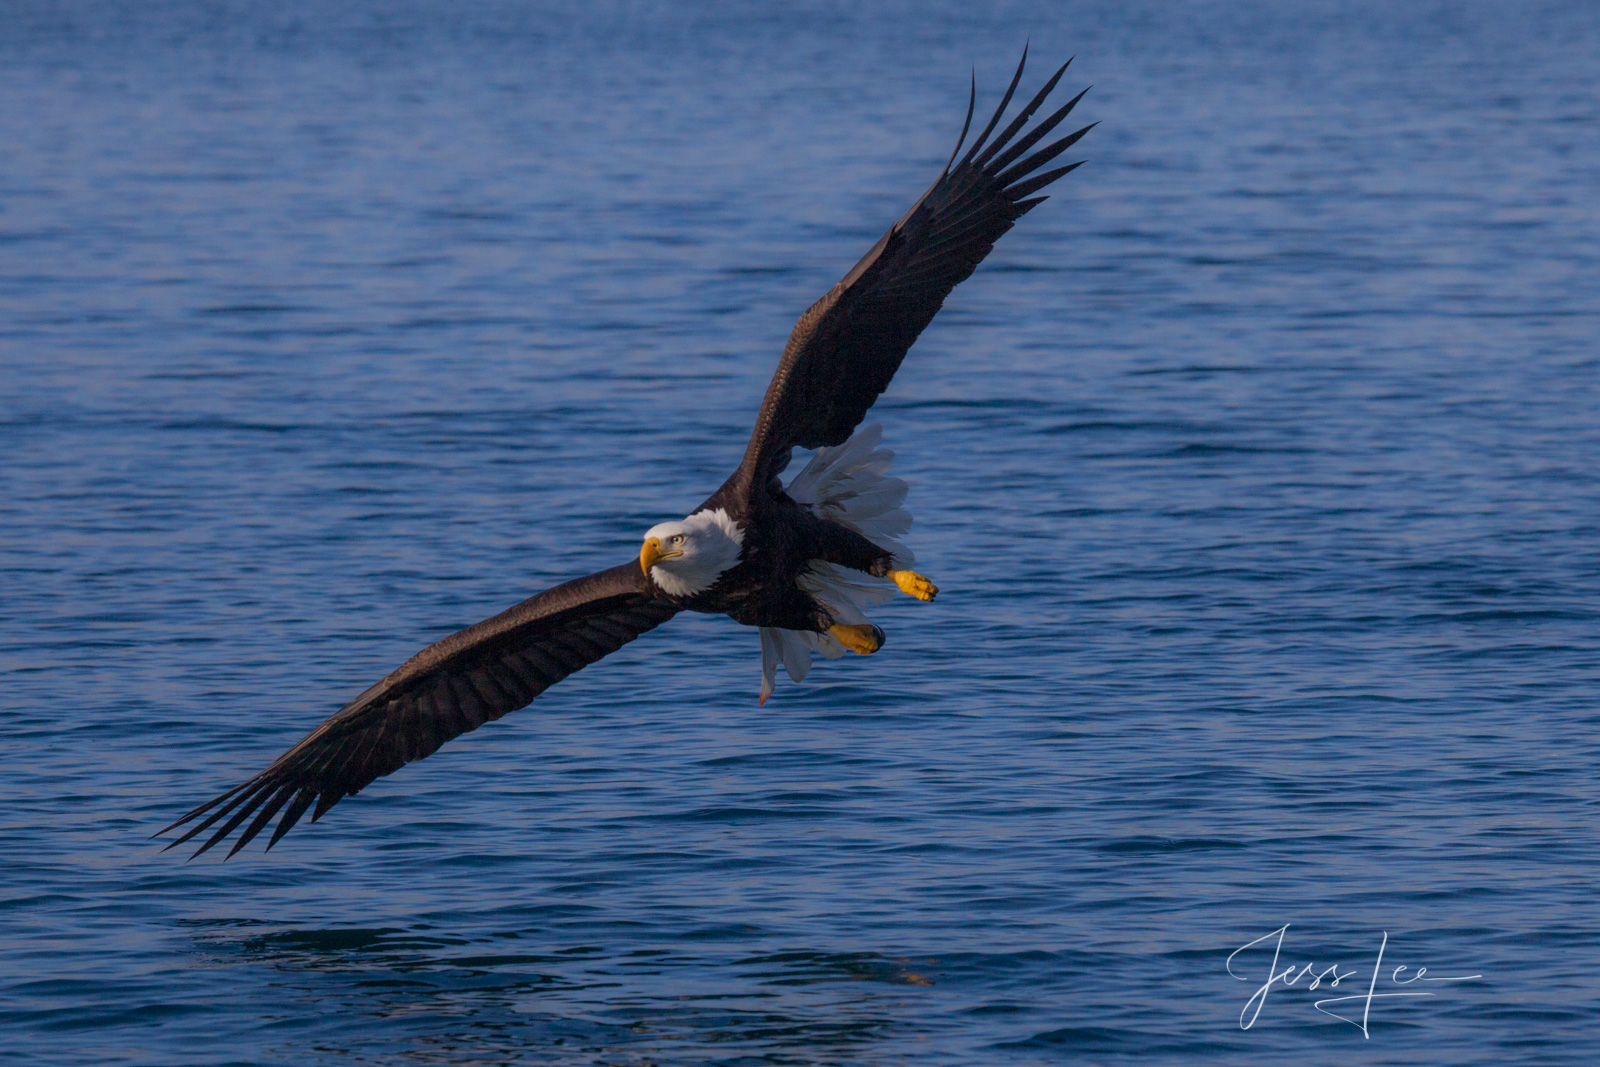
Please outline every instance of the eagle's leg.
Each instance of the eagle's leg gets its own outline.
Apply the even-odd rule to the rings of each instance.
[[[838,523],[824,521],[819,524],[819,547],[815,557],[840,565],[892,580],[901,591],[921,601],[933,601],[939,589],[924,576],[908,569],[895,569],[893,555],[887,550],[855,531]]]
[[[911,570],[890,570],[887,575],[901,591],[923,602],[934,600],[939,590],[933,583],[923,576]]]
[[[828,632],[850,651],[863,655],[869,655],[879,650],[887,640],[883,630],[869,623],[854,625],[837,623],[830,626]]]

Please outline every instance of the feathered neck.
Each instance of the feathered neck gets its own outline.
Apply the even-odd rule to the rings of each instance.
[[[720,576],[738,564],[744,533],[724,509],[696,512],[679,523],[669,524],[674,529],[680,529],[688,534],[690,550],[680,557],[664,560],[652,568],[651,575],[658,587],[667,594],[681,597],[697,595],[710,588]]]

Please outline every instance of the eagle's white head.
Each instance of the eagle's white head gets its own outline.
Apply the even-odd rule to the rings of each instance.
[[[744,532],[723,509],[696,512],[683,520],[658,524],[646,533],[640,556],[641,569],[665,592],[674,596],[690,596],[705,591],[725,572],[737,564]]]

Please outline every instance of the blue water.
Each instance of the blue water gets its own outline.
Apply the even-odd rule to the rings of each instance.
[[[1600,350],[1600,9],[1589,3],[1167,3],[811,5],[412,3],[3,3],[0,20],[0,1029],[7,1064],[53,1064],[1575,1064],[1600,1050]],[[931,179],[957,133],[972,63],[991,103],[1028,35],[1040,65],[1075,52],[1088,159],[951,300],[874,412],[913,487],[914,547],[942,597],[883,608],[884,652],[825,664],[760,710],[757,635],[724,619],[681,618],[500,721],[371,787],[263,854],[186,863],[146,839],[189,806],[249,775],[418,647],[557,581],[631,558],[644,528],[693,506],[732,469],[787,330]],[[1286,925],[1280,964],[1355,972],[1334,992],[1276,985],[1247,1031],[1240,1015],[1268,972],[1272,942],[1229,953]],[[1428,966],[1435,996],[1373,1000],[1366,1034],[1312,1001],[1365,992],[1385,932],[1380,994]]]

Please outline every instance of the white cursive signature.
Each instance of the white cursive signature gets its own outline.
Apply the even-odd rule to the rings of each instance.
[[[1341,981],[1355,978],[1359,973],[1355,968],[1343,973],[1338,963],[1319,970],[1314,963],[1287,966],[1280,972],[1278,968],[1284,937],[1290,924],[1285,925],[1236,949],[1227,959],[1226,968],[1231,976],[1242,981],[1254,980],[1234,972],[1233,961],[1240,953],[1276,938],[1267,978],[1248,999],[1240,1015],[1240,1028],[1247,1030],[1254,1025],[1274,985],[1292,988],[1304,979],[1311,979],[1305,988],[1314,992],[1325,983],[1331,988],[1338,988]],[[1432,991],[1414,990],[1377,992],[1388,938],[1385,930],[1371,973],[1366,993],[1319,999],[1313,1004],[1317,1010],[1358,1027],[1366,1038],[1370,1038],[1368,1023],[1373,1001],[1388,998],[1434,996]],[[1456,982],[1482,978],[1482,975],[1427,977],[1427,967],[1417,967],[1409,977],[1401,977],[1410,967],[1403,965],[1394,968],[1388,979],[1391,984],[1404,986],[1419,982]],[[1362,1001],[1360,1021],[1330,1011],[1324,1006],[1348,1001]]]

